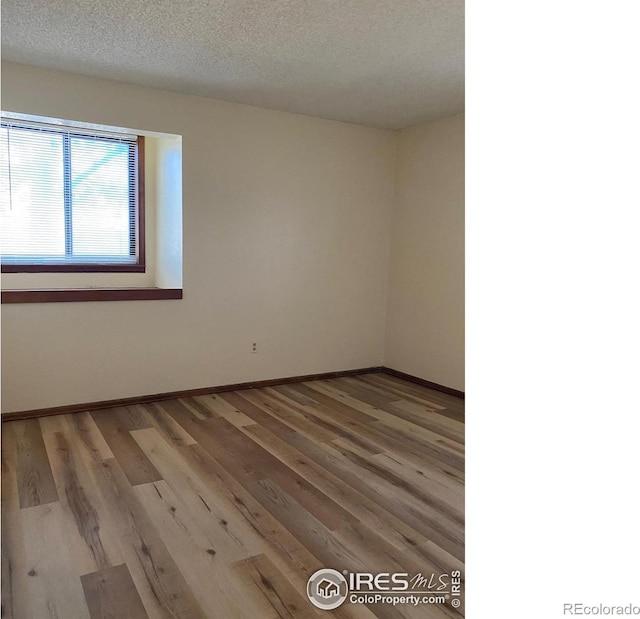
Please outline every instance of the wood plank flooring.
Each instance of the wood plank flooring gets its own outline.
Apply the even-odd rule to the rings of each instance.
[[[325,566],[339,571],[392,572],[440,576],[459,569],[464,581],[464,401],[385,374],[377,373],[188,398],[121,408],[9,422],[2,424],[2,618],[20,619],[256,618],[333,616],[346,618],[463,617],[465,605],[439,604],[353,604],[348,601],[332,612],[316,609],[306,598],[306,582],[312,573]]]

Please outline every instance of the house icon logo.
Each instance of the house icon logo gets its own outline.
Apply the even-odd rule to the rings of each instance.
[[[339,594],[339,585],[325,578],[324,578],[318,583],[317,587],[318,595],[323,598],[328,599],[334,596]]]
[[[348,592],[347,582],[344,576],[339,572],[335,570],[326,568],[316,571],[309,579],[307,585],[307,595],[312,604],[318,608],[325,610],[331,610],[340,606],[346,599]]]

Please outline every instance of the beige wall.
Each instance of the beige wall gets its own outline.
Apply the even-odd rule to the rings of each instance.
[[[458,390],[464,390],[464,115],[458,115],[399,132],[398,143],[395,200],[393,220],[384,360],[384,365]]]
[[[382,362],[396,133],[11,64],[2,64],[2,106],[3,110],[183,135],[183,301],[32,304],[2,306],[2,409],[14,411],[214,385],[377,365]],[[258,342],[259,353],[249,353],[252,341]]]

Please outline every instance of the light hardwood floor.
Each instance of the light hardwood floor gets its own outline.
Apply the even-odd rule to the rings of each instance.
[[[2,430],[2,617],[17,619],[178,618],[357,617],[461,617],[464,606],[430,605],[343,604],[337,611],[315,609],[305,596],[307,578],[318,569],[439,575],[463,569],[463,479],[464,419],[462,400],[380,373],[157,402],[152,404],[3,423]]]

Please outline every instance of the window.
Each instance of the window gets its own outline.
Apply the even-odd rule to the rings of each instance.
[[[182,136],[139,129],[98,124],[29,114],[14,110],[1,113],[0,134],[0,250],[3,276],[1,300],[3,304],[111,301],[134,301],[182,299]],[[145,206],[145,182],[148,202]]]
[[[123,271],[144,272],[144,138],[134,135],[94,131],[78,127],[42,124],[3,118],[0,129],[0,237],[3,272],[98,271],[102,272]]]

